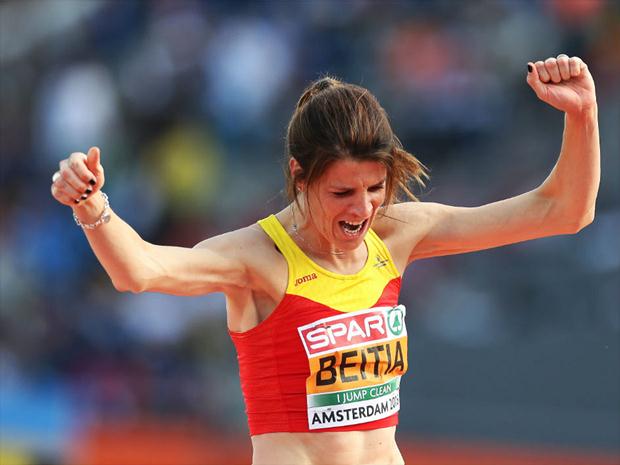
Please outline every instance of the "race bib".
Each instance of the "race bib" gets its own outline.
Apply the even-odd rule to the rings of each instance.
[[[404,305],[393,307],[380,307],[329,317],[298,328],[308,359],[310,374],[306,381],[308,421],[310,430],[352,425],[369,422],[387,417],[397,412],[400,406],[399,397],[400,376],[407,370],[407,334],[404,320],[406,311]]]

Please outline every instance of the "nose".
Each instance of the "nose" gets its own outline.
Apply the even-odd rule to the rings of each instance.
[[[361,196],[356,197],[351,207],[351,212],[360,219],[365,219],[369,217],[372,213],[373,207],[370,196],[366,192],[359,195]]]

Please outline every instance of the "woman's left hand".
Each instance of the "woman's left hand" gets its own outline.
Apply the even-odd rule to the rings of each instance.
[[[563,53],[554,58],[549,58],[544,61],[528,62],[528,70],[531,69],[527,76],[527,82],[541,100],[561,111],[568,113],[580,113],[596,106],[596,99],[594,82],[587,65],[578,57],[569,57]]]

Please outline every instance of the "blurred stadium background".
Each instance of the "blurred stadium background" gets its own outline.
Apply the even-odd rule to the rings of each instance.
[[[597,85],[604,171],[595,223],[576,236],[556,237],[474,254],[416,262],[404,277],[402,300],[409,310],[411,372],[406,376],[398,438],[408,462],[417,465],[620,464],[620,136],[620,8],[617,0],[340,2],[336,1],[153,1],[43,0],[0,2],[1,208],[0,464],[169,465],[249,463],[251,457],[234,351],[226,333],[224,301],[221,295],[194,298],[116,293],[66,208],[56,204],[49,194],[50,177],[62,157],[97,144],[101,149],[112,207],[150,242],[190,246],[208,236],[249,224],[283,206],[281,165],[286,124],[303,87],[324,72],[367,87],[379,97],[404,145],[432,169],[432,180],[421,199],[471,206],[515,195],[539,184],[554,164],[561,143],[562,115],[538,101],[525,83],[527,61],[565,53],[582,57],[589,64]]]

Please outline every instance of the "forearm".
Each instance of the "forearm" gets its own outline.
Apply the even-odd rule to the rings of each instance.
[[[126,223],[112,211],[110,221],[99,226],[95,230],[83,229],[93,251],[111,279],[116,289],[120,291],[135,291],[141,289],[140,280],[140,270],[148,261],[144,259],[147,243]],[[90,198],[73,208],[76,215],[81,222],[85,224],[93,223],[100,217],[104,207],[103,199],[100,194],[95,194]]]
[[[556,164],[549,176],[538,189],[539,193],[552,200],[553,207],[550,211],[548,220],[563,228],[578,230],[590,223],[594,217],[595,205],[600,179],[600,150],[597,109],[595,105],[580,113],[566,113],[562,145],[560,155]]]

